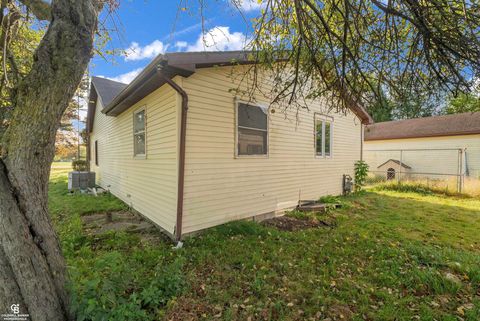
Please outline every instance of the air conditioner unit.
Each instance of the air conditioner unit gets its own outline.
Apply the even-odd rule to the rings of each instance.
[[[95,172],[85,172],[73,171],[75,172],[70,172],[68,175],[68,188],[70,191],[75,190],[86,190],[86,189],[95,187]]]

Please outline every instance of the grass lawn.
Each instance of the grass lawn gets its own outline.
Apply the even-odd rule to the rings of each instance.
[[[87,213],[125,209],[124,205],[112,196],[67,195],[66,168],[53,169],[50,188],[50,208],[67,260],[72,281],[73,307],[80,320],[380,320],[480,320],[480,199],[375,190],[343,199],[345,207],[332,213],[337,218],[337,227],[311,229],[293,232],[284,232],[252,222],[236,222],[212,229],[195,238],[186,239],[183,249],[174,250],[168,242],[146,243],[135,234],[112,233],[102,236],[89,236],[83,231],[80,216]]]

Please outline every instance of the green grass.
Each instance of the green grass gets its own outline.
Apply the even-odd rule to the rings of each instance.
[[[50,206],[71,274],[74,309],[81,320],[322,320],[329,317],[333,320],[444,320],[480,320],[480,199],[384,190],[371,191],[340,199],[344,207],[329,214],[336,216],[338,227],[331,229],[315,229],[293,232],[282,232],[253,222],[241,221],[214,228],[194,238],[186,239],[183,250],[175,250],[167,243],[152,245],[143,242],[135,235],[120,233],[97,237],[86,235],[82,229],[80,216],[89,212],[123,209],[124,205],[112,196],[67,195],[65,172],[53,171],[50,189]]]

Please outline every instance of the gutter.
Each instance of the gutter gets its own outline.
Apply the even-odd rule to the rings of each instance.
[[[177,84],[171,79],[162,73],[164,66],[158,64],[157,69],[157,74],[181,96],[182,100],[180,131],[179,161],[178,177],[177,204],[177,211],[175,235],[176,241],[180,242],[182,238],[183,207],[184,199],[184,189],[185,167],[185,149],[187,120],[188,102],[188,94]]]
[[[108,115],[110,111],[114,109],[116,105],[139,90],[145,81],[145,79],[151,78],[152,70],[155,74],[155,67],[158,63],[164,59],[163,55],[158,55],[153,61],[146,66],[134,80],[118,93],[116,97],[110,102],[108,106],[103,106],[102,114],[103,113]],[[133,93],[128,92],[133,88],[135,88]]]
[[[480,131],[476,130],[470,130],[472,131],[457,132],[441,133],[427,134],[423,134],[399,136],[390,136],[370,138],[365,138],[365,141],[374,141],[389,140],[410,139],[424,138],[441,137],[459,136],[476,135],[480,134]]]
[[[365,126],[362,122],[360,128],[361,129],[360,138],[361,138],[360,151],[360,161],[363,161],[363,157],[364,143],[364,130]]]

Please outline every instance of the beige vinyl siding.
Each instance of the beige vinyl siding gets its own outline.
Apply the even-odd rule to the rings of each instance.
[[[178,164],[178,153],[177,149],[178,133],[178,101],[176,93],[169,87],[165,85],[149,95],[123,113],[116,117],[107,116],[100,111],[102,107],[100,99],[97,105],[91,137],[91,169],[96,172],[97,184],[109,190],[116,196],[160,226],[170,234],[174,233],[176,215]],[[133,140],[133,113],[144,107],[146,111],[146,157],[134,157]],[[94,143],[98,139],[98,156],[99,166],[95,166]]]
[[[459,160],[457,150],[448,151],[430,150],[427,149],[462,149],[466,148],[467,156],[467,161],[471,177],[480,177],[480,135],[461,135],[459,136],[429,137],[425,138],[395,139],[389,140],[367,141],[364,144],[364,155],[365,159],[370,166],[371,170],[375,170],[379,165],[391,158],[395,159],[399,159],[400,155],[400,151],[378,151],[382,150],[417,149],[424,149],[417,151],[406,151],[402,152],[403,162],[412,168],[412,172],[442,173],[457,174]],[[463,157],[463,169],[465,170],[465,160]]]
[[[194,75],[183,80],[183,87],[189,95],[189,104],[186,146],[186,160],[183,232],[188,233],[230,221],[282,210],[296,205],[299,199],[314,199],[327,194],[340,194],[342,190],[342,174],[353,174],[354,162],[360,158],[361,140],[361,127],[360,120],[350,113],[346,115],[330,113],[333,118],[333,142],[331,158],[315,158],[314,123],[314,112],[326,113],[326,107],[318,102],[310,104],[309,110],[300,110],[297,118],[296,109],[291,109],[285,114],[278,108],[274,114],[269,113],[268,156],[247,156],[235,157],[235,140],[236,130],[234,94],[228,91],[236,86],[229,76],[231,67],[212,68],[198,69]],[[258,96],[256,100],[268,104],[268,98]]]

